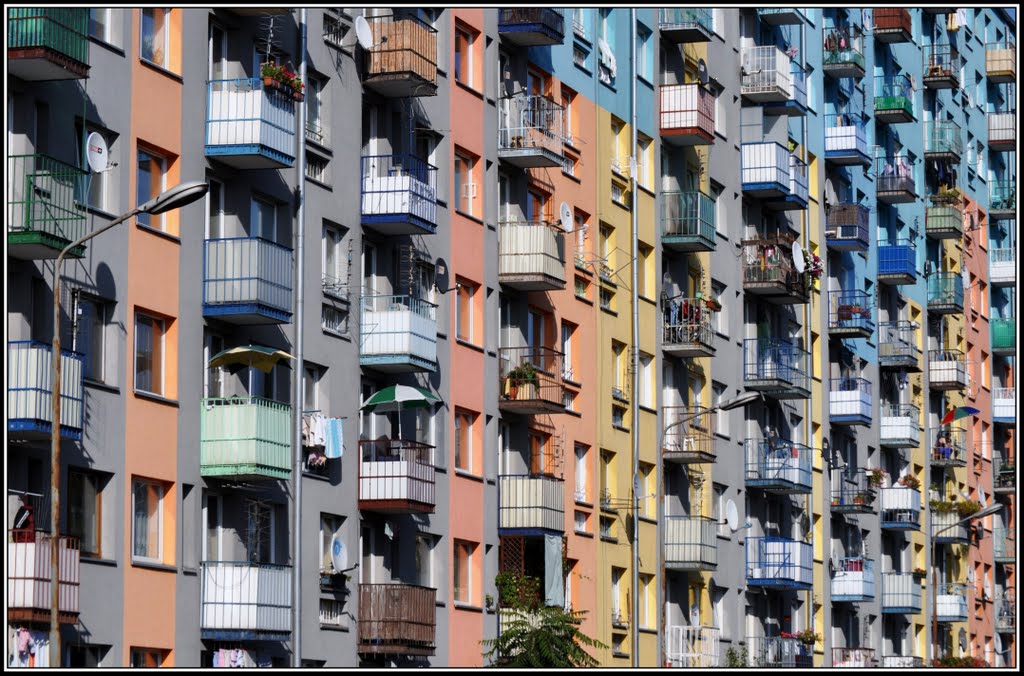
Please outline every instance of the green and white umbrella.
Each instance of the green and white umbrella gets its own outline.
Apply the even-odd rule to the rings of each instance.
[[[440,401],[438,397],[427,390],[418,387],[402,385],[394,385],[385,388],[371,395],[362,406],[361,410],[377,413],[384,413],[428,407]]]

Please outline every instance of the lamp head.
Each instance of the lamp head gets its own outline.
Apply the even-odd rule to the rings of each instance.
[[[727,400],[718,406],[719,410],[725,411],[741,407],[749,404],[755,401],[764,399],[763,394],[759,392],[746,392],[731,399]]]
[[[157,215],[176,208],[182,207],[199,199],[207,193],[209,186],[206,181],[192,181],[179,184],[137,207],[139,212]]]

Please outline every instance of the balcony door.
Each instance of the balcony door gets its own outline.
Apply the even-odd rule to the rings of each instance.
[[[224,184],[218,180],[212,178],[208,178],[209,189],[206,197],[208,205],[205,238],[210,239],[221,239],[226,237],[225,228],[225,197]]]
[[[277,205],[266,200],[254,196],[251,201],[250,224],[250,236],[264,239],[273,242],[278,242],[277,211]]]

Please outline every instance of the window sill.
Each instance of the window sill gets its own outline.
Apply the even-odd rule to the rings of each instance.
[[[320,624],[319,626],[321,630],[326,631],[342,632],[347,633],[351,630],[348,626],[344,627],[331,625]]]
[[[89,40],[91,43],[104,48],[114,53],[124,57],[126,53],[124,49],[118,46],[108,42],[96,36],[90,35]]]
[[[183,575],[198,576],[199,573],[199,569],[191,567],[185,567],[183,566],[181,571]]]
[[[143,568],[165,572],[177,573],[177,567],[170,565],[154,562],[131,559],[131,567]]]
[[[484,221],[480,218],[472,215],[465,212],[460,209],[456,208],[455,213],[480,225],[484,225]]]
[[[454,601],[453,606],[455,609],[478,613],[483,613],[483,608],[472,604],[458,601]]]
[[[610,543],[614,544],[618,544],[618,540],[616,537],[601,535],[600,538],[601,541]]]
[[[481,353],[484,353],[485,351],[483,347],[473,343],[463,338],[456,338],[456,342],[457,344],[468,348]]]
[[[308,135],[303,136],[307,144],[311,145],[315,149],[321,153],[328,156],[333,156],[333,152],[330,146],[323,142],[315,140]],[[331,159],[331,157],[326,157],[323,159]]]
[[[612,427],[616,430],[627,433],[630,431],[628,427],[613,424]]]
[[[571,415],[578,418],[582,418],[582,412],[570,409],[565,409],[564,412],[566,414]]]
[[[576,536],[592,539],[594,538],[594,534],[589,532],[583,531],[573,531]]]
[[[637,187],[641,192],[645,193],[651,197],[656,199],[656,195],[655,192],[646,186],[638,182]]]
[[[653,90],[654,86],[653,84],[647,76],[641,74],[637,74],[636,78],[638,82],[645,85]]]
[[[578,296],[574,296],[576,300],[583,302],[588,305],[593,306],[594,302],[588,298],[580,296],[576,295]]]
[[[141,398],[178,408],[179,406],[179,400],[167,398],[157,394],[147,392],[136,389],[134,391],[135,396]]]
[[[89,378],[83,378],[83,385],[92,389],[102,390],[116,395],[120,395],[121,391],[120,387],[107,384],[103,382],[94,380]]]
[[[644,634],[657,635],[657,629],[653,628],[645,627],[638,627],[638,633]]]
[[[460,88],[464,90],[478,98],[482,100],[484,99],[484,94],[469,84],[465,83],[458,79],[454,79],[455,84]]]
[[[616,317],[618,316],[618,312],[606,307],[601,307],[600,309],[604,312],[611,315]]]
[[[585,500],[579,500],[575,500],[575,504],[578,506],[584,507],[588,509],[593,509],[593,503]]]
[[[146,59],[140,56],[139,60],[141,64],[155,71],[173,79],[180,83],[183,83],[183,77],[179,74],[169,70],[162,66]]]
[[[96,558],[82,555],[80,558],[81,563],[86,563],[94,565],[113,567],[117,567],[118,563],[116,559],[109,559],[100,557]]]
[[[180,237],[177,236],[156,228],[136,222],[136,227],[141,230],[146,231],[150,233],[163,238],[180,245],[181,243]]]
[[[303,477],[325,482],[329,484],[331,480],[329,476],[325,476],[321,474],[309,471],[310,470],[302,469],[302,475]]]
[[[484,481],[484,476],[476,475],[467,470],[456,468],[454,471],[456,476],[461,477],[478,482],[483,483]]]
[[[643,522],[654,525],[657,525],[657,519],[653,517],[650,517],[642,515],[637,516],[638,521]]]
[[[324,334],[332,336],[346,341],[351,342],[351,337],[347,335],[322,327],[322,331]]]
[[[657,415],[657,410],[654,408],[647,405],[642,404],[638,404],[638,408],[643,411]]]
[[[564,177],[578,184],[582,184],[582,180],[578,177],[574,175],[566,172],[563,168],[562,173]]]
[[[332,186],[324,182],[306,175],[305,180],[326,190],[330,192],[334,192]]]

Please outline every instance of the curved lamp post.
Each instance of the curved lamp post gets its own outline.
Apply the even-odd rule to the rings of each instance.
[[[53,284],[54,307],[51,373],[52,377],[51,406],[51,516],[50,559],[51,572],[50,645],[50,666],[56,668],[60,666],[59,631],[59,535],[60,491],[60,419],[61,413],[60,390],[61,369],[60,356],[60,273],[64,259],[69,251],[130,218],[142,213],[156,215],[181,207],[202,198],[210,188],[206,181],[191,181],[179,184],[116,218],[107,224],[64,247],[55,260]]]

